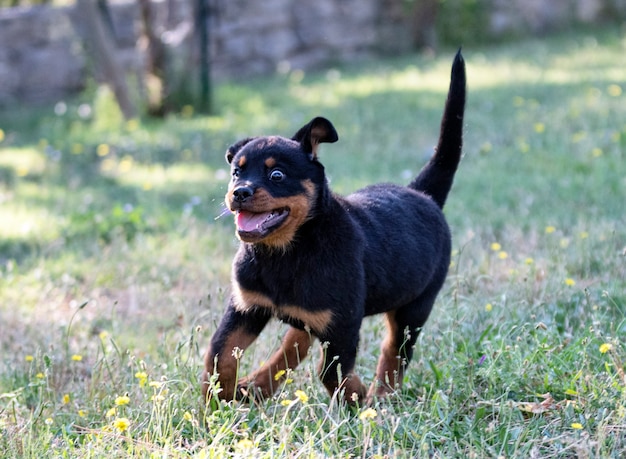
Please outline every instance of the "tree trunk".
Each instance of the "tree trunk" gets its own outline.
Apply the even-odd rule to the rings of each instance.
[[[115,96],[121,111],[125,119],[137,118],[137,109],[130,96],[123,69],[115,57],[114,48],[111,43],[110,36],[107,36],[105,29],[96,4],[96,0],[78,0],[76,5],[80,20],[84,23],[85,38],[87,46],[91,52],[98,69],[102,74],[105,80],[110,86]]]

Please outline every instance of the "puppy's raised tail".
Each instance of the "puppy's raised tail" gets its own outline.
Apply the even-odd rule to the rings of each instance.
[[[434,154],[415,179],[410,183],[409,187],[429,195],[442,209],[453,183],[454,175],[461,158],[462,148],[463,120],[466,96],[466,83],[465,64],[459,48],[452,66],[450,87],[441,123],[439,140]]]

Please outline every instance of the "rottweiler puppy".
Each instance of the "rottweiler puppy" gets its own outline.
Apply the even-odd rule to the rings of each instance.
[[[246,138],[229,147],[226,154],[232,175],[225,198],[226,205],[235,216],[236,233],[241,242],[232,267],[232,293],[225,313],[212,339],[205,357],[202,385],[205,402],[211,394],[227,400],[246,397],[267,398],[273,394],[289,369],[294,369],[307,354],[315,339],[321,343],[322,355],[319,365],[319,376],[330,395],[339,389],[348,403],[361,402],[390,393],[400,387],[419,332],[426,321],[447,275],[451,252],[451,235],[442,210],[461,157],[466,86],[465,67],[460,49],[453,62],[450,85],[435,154],[408,186],[381,184],[369,186],[345,197],[332,194],[318,155],[319,144],[336,142],[339,136],[330,121],[321,117],[314,118],[291,138],[276,136]],[[361,323],[364,317],[384,313],[387,328],[374,380],[369,391],[354,372]],[[238,360],[273,317],[290,324],[279,349],[258,371],[237,380]],[[219,389],[208,395],[212,374],[217,374]]]

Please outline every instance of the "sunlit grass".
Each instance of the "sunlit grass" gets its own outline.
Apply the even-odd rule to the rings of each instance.
[[[245,136],[274,133],[289,135],[315,115],[328,116],[339,130],[339,143],[323,146],[320,155],[335,191],[344,193],[376,181],[407,182],[428,158],[436,139],[454,49],[437,57],[416,55],[340,67],[316,73],[291,72],[273,79],[217,87],[218,114],[198,116],[190,109],[161,121],[122,120],[107,91],[21,116],[19,109],[0,116],[0,450],[7,457],[520,457],[621,457],[626,450],[626,352],[621,339],[626,331],[626,225],[624,209],[626,135],[624,33],[614,30],[597,34],[583,33],[482,49],[465,49],[469,86],[464,156],[445,210],[453,232],[453,250],[448,281],[420,338],[400,396],[351,410],[329,397],[317,379],[315,357],[290,374],[274,399],[262,404],[218,404],[204,412],[198,382],[203,352],[227,302],[231,260],[237,246],[231,218],[222,205],[228,173],[223,153],[229,144]],[[384,323],[374,316],[364,321],[357,371],[368,383],[373,376]],[[279,347],[284,325],[274,322],[239,361],[242,375],[256,368]]]

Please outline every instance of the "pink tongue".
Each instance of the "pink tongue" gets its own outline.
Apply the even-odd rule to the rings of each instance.
[[[268,217],[269,213],[255,213],[244,211],[239,211],[237,214],[237,225],[240,230],[248,232],[256,230]]]

